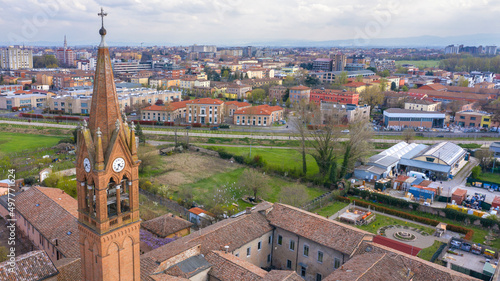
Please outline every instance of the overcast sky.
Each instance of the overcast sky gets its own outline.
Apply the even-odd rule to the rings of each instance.
[[[320,41],[359,38],[380,38],[409,37],[425,35],[448,36],[482,33],[497,33],[500,11],[500,1],[495,0],[335,0],[163,0],[0,0],[0,44],[17,44],[39,42],[62,42],[66,33],[69,45],[84,44],[98,44],[99,38],[100,19],[97,15],[102,5],[108,14],[105,18],[105,26],[108,32],[107,42],[153,45],[222,44],[238,45],[246,43],[285,40],[297,40]]]

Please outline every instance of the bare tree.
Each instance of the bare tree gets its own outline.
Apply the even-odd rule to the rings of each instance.
[[[296,207],[300,207],[305,204],[308,200],[308,196],[307,189],[304,185],[294,184],[290,185],[289,185],[282,187],[280,194],[280,199],[279,197],[280,202],[286,204],[291,205]]]
[[[344,156],[341,169],[340,170],[340,177],[344,177],[347,173],[353,171],[356,161],[360,161],[370,154],[373,148],[371,141],[373,134],[373,129],[369,125],[367,121],[359,121],[350,124],[349,128],[350,132],[347,140],[344,144],[344,151],[343,149]]]
[[[296,139],[300,142],[300,146],[299,151],[302,156],[302,172],[305,176],[307,172],[306,156],[307,154],[306,152],[308,144],[309,131],[307,125],[311,122],[312,114],[306,101],[302,99],[299,103],[295,103],[294,106],[295,114],[295,118],[291,118],[291,124],[296,134],[294,137]]]
[[[254,169],[246,169],[240,177],[239,182],[240,186],[245,189],[252,194],[254,199],[256,200],[259,193],[263,197],[266,190],[266,185],[267,181],[264,175],[258,171]]]
[[[384,94],[379,90],[381,90],[381,86],[379,87],[371,87],[367,88],[360,93],[360,98],[362,101],[362,103],[367,104],[371,106],[371,108],[375,108],[375,106],[382,104],[384,100]]]
[[[486,171],[493,162],[493,152],[488,149],[477,149],[475,153],[475,159],[476,157],[479,161],[479,164],[484,172],[485,171]]]
[[[336,121],[330,118],[330,119],[325,120],[325,124],[320,127],[321,129],[316,130],[311,133],[311,145],[313,148],[312,156],[316,161],[319,168],[319,172],[321,176],[325,176],[329,173],[331,165],[337,159],[336,150],[340,148],[341,145],[339,141],[341,135],[339,127],[335,126]],[[320,124],[316,120],[315,124]],[[319,118],[318,114],[314,114]]]
[[[415,136],[416,135],[414,130],[410,128],[406,128],[402,133],[402,137],[405,142],[410,143],[414,140]]]

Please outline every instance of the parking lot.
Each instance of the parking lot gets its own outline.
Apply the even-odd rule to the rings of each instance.
[[[443,256],[443,260],[456,265],[481,273],[483,272],[483,268],[485,264],[486,258],[484,255],[477,255],[472,253],[457,249],[453,249],[453,251],[459,254],[463,254],[463,256],[447,253]],[[494,265],[497,260],[493,259],[489,262]]]

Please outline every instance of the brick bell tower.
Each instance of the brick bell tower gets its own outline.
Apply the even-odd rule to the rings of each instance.
[[[76,170],[78,189],[79,237],[83,281],[105,281],[140,280],[140,243],[139,230],[140,226],[138,186],[138,167],[140,163],[137,156],[137,150],[133,123],[128,126],[126,116],[122,118],[118,102],[108,47],[105,42],[106,31],[103,26],[99,32],[101,36],[101,42],[99,46],[89,123],[84,121],[78,132]],[[107,15],[101,10],[101,18]]]

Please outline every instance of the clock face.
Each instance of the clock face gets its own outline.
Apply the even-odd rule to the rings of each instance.
[[[87,158],[85,158],[83,162],[84,168],[87,173],[90,172],[91,168],[91,164],[89,159]]]
[[[113,169],[115,172],[119,172],[123,170],[125,166],[125,162],[123,158],[116,158],[113,162],[113,166],[112,164]]]

